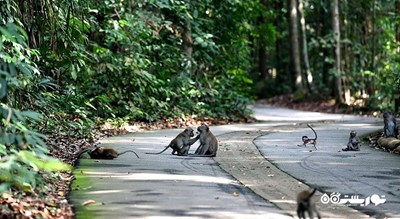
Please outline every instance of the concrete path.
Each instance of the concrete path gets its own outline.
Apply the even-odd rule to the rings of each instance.
[[[334,115],[256,106],[252,108],[256,118],[263,121],[259,123],[221,126],[214,126],[210,129],[217,135],[220,143],[220,149],[216,158],[193,158],[172,156],[169,151],[161,155],[149,155],[144,153],[160,151],[180,130],[160,130],[113,137],[103,141],[102,146],[113,147],[120,151],[132,149],[139,153],[140,159],[127,154],[111,161],[82,159],[80,167],[76,171],[80,177],[85,176],[87,180],[78,180],[74,183],[71,198],[78,211],[78,218],[86,218],[94,216],[98,218],[277,218],[290,218],[295,215],[295,197],[298,192],[311,186],[318,188],[317,204],[324,218],[363,218],[372,215],[376,217],[386,215],[393,217],[400,217],[398,207],[399,202],[400,156],[382,152],[365,146],[358,152],[337,152],[346,144],[350,130],[356,130],[361,134],[377,130],[382,128],[381,119],[366,118],[343,115]],[[321,203],[320,198],[323,193],[330,194],[337,191],[343,195],[359,195],[360,200],[370,197],[374,194],[385,195],[386,202],[378,205],[348,207],[331,203],[325,204]],[[309,152],[309,148],[297,148],[302,135],[312,135],[311,130],[306,127],[304,122],[311,123],[319,133],[318,152]],[[84,206],[80,205],[86,200],[95,200],[95,204]],[[196,143],[191,149],[192,153],[197,147]]]

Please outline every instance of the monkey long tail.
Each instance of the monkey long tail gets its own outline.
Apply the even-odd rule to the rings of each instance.
[[[167,150],[170,146],[166,146],[168,147],[164,147],[166,148],[161,151],[157,153],[154,153],[148,152],[145,154],[160,154]]]
[[[89,151],[89,149],[87,148],[83,149],[82,149],[77,153],[76,158],[78,159],[82,158],[81,157],[84,153]]]
[[[215,157],[216,155],[215,154],[209,155],[204,155],[192,154],[187,155],[190,157]]]
[[[134,153],[137,157],[138,159],[139,157],[136,152],[135,152],[132,150],[128,150],[123,152],[118,154],[118,156],[119,156],[128,152],[130,152]]]
[[[312,192],[311,192],[307,198],[308,199],[310,199],[315,193],[317,189],[315,187]]]
[[[315,140],[317,140],[317,135],[316,131],[312,128],[310,124],[307,124],[308,127],[314,132],[315,136]]]

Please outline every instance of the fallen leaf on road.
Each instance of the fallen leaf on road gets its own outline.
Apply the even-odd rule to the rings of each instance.
[[[92,204],[96,204],[96,201],[94,200],[88,200],[84,202],[83,201],[82,206],[84,206]]]

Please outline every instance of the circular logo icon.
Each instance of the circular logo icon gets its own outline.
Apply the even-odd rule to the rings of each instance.
[[[321,202],[324,204],[328,204],[330,200],[330,198],[325,192],[325,194],[321,196]]]
[[[332,193],[330,198],[331,202],[331,203],[336,204],[338,204],[340,201],[340,194],[338,193]]]

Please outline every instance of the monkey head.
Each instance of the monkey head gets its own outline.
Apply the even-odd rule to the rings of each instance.
[[[350,132],[350,137],[352,138],[356,137],[357,133],[357,132],[353,130],[353,131]]]
[[[309,140],[308,136],[302,136],[302,141],[305,142]]]
[[[383,118],[385,118],[389,117],[390,113],[387,111],[386,110],[383,114]]]
[[[92,159],[97,159],[99,155],[103,153],[103,148],[101,147],[96,147],[88,151],[88,153]]]
[[[194,130],[193,129],[189,127],[190,128],[186,128],[184,131],[188,136],[193,137],[194,135]]]
[[[209,131],[209,127],[205,124],[203,124],[197,128],[197,131],[201,133],[202,132],[208,132]]]

